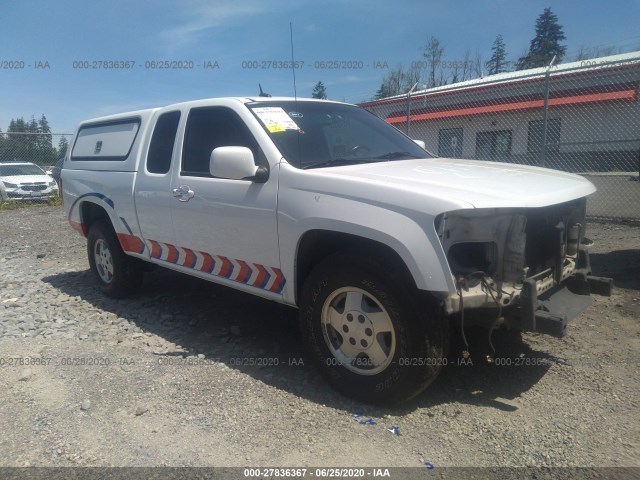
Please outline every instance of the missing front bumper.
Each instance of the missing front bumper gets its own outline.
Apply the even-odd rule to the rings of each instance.
[[[520,325],[521,330],[541,333],[559,337],[564,336],[568,322],[576,317],[592,304],[591,294],[610,296],[612,292],[613,283],[611,278],[597,277],[579,272],[561,284],[554,287],[538,296],[537,292],[536,283],[533,279],[524,280],[518,309]]]

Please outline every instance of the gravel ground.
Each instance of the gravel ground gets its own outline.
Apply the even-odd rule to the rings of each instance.
[[[300,346],[295,310],[161,269],[148,274],[141,294],[120,302],[103,297],[88,272],[85,241],[66,224],[61,206],[0,212],[0,387],[2,391],[0,417],[0,466],[423,466],[427,461],[436,466],[640,466],[639,390],[640,338],[640,226],[590,224],[594,273],[615,278],[616,291],[611,298],[595,297],[594,305],[571,323],[564,340],[535,334],[496,333],[497,358],[508,365],[457,365],[460,347],[454,338],[449,364],[431,389],[406,406],[385,409],[356,403],[332,391],[314,369]],[[485,331],[472,344],[473,358],[482,358]],[[371,417],[377,424],[359,424]],[[397,425],[400,436],[388,431]]]

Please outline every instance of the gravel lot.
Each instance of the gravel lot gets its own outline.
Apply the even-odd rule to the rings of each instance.
[[[533,334],[496,333],[493,340],[504,365],[486,366],[479,361],[486,346],[484,331],[472,347],[474,366],[457,366],[460,346],[455,338],[448,366],[430,389],[410,404],[386,409],[358,404],[333,392],[311,366],[300,345],[294,310],[159,268],[147,276],[142,293],[121,302],[105,298],[97,290],[88,271],[85,241],[67,225],[61,206],[0,212],[0,387],[2,394],[0,417],[0,466],[423,466],[425,461],[437,466],[640,466],[639,390],[640,338],[640,226],[590,224],[594,273],[615,278],[616,290],[612,298],[595,297],[594,306],[570,324],[564,340]],[[376,420],[377,425],[361,425],[353,413]],[[397,424],[400,436],[387,431]]]

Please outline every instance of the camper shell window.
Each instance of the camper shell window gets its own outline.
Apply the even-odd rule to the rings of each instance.
[[[71,160],[100,160],[123,161],[127,159],[131,151],[140,127],[140,118],[128,118],[121,120],[88,124],[81,126],[75,141],[71,156]]]

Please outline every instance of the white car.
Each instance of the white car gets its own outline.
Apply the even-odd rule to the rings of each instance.
[[[41,168],[34,164],[29,162],[0,162],[0,198],[2,201],[15,200],[34,200],[46,199],[58,195],[58,187],[56,181],[44,172]]]

